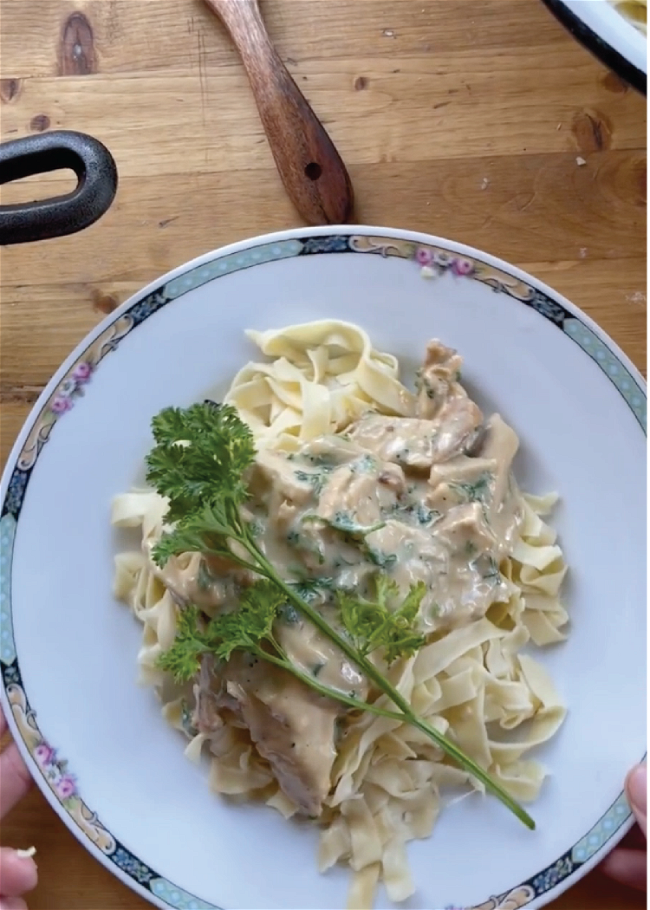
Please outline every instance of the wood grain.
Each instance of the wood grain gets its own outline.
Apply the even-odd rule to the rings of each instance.
[[[589,56],[536,0],[262,0],[263,16],[281,59],[322,120],[345,161],[356,191],[356,218],[364,223],[425,230],[472,244],[523,267],[565,294],[603,326],[642,370],[646,355],[646,118],[644,101]],[[201,0],[0,0],[0,86],[2,139],[55,128],[83,129],[108,144],[117,159],[121,181],[115,205],[100,222],[79,236],[0,251],[1,283],[0,443],[3,463],[30,407],[56,367],[92,326],[140,287],[181,262],[227,242],[297,224],[295,210],[284,192],[242,64],[224,29]],[[34,910],[144,910],[146,905],[90,858],[35,791],[2,823],[1,843],[37,847],[41,881],[29,904]],[[646,898],[609,882],[596,871],[555,903],[554,910],[641,910]],[[12,202],[68,190],[73,181],[63,173],[2,188],[2,201]]]

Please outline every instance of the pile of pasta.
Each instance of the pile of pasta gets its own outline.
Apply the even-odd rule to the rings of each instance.
[[[493,604],[484,618],[429,640],[413,658],[399,660],[385,673],[418,714],[454,741],[523,803],[537,799],[547,770],[528,754],[555,735],[567,713],[547,671],[523,649],[528,643],[545,647],[564,640],[568,616],[559,599],[566,568],[554,531],[545,520],[557,497],[522,496],[524,519],[513,555],[499,566],[505,582],[503,600]],[[348,907],[371,908],[378,881],[382,880],[392,901],[404,901],[414,890],[405,848],[409,840],[430,836],[441,808],[441,796],[450,786],[481,789],[478,783],[452,764],[427,737],[406,723],[365,713],[351,722],[338,752],[322,822],[318,861],[321,872],[341,861],[353,870]],[[389,414],[412,414],[414,397],[401,383],[396,359],[374,350],[363,330],[344,323],[320,322],[273,332],[249,334],[271,361],[249,364],[236,376],[227,397],[253,429],[258,444],[294,449],[310,438],[339,429],[368,408]],[[187,756],[199,760],[205,738],[191,729],[192,687],[181,689],[156,667],[157,657],[173,643],[176,627],[176,606],[141,551],[116,557],[115,594],[129,605],[144,628],[139,660],[141,682],[156,687],[166,719],[189,737]],[[260,798],[289,818],[296,809],[280,790],[268,764],[257,753],[246,730],[232,726],[224,755],[211,758],[209,784],[216,793]],[[113,505],[113,524],[141,529],[143,541],[160,536],[167,502],[152,491],[119,495]],[[392,708],[385,695],[375,696],[376,702]]]

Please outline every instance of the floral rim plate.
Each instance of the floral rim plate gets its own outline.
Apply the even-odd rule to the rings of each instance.
[[[408,907],[514,910],[542,908],[599,862],[632,825],[621,787],[626,770],[645,752],[645,482],[646,384],[615,343],[571,303],[520,270],[462,244],[399,230],[355,227],[289,231],[239,243],[192,261],[150,285],[103,321],[78,347],[52,379],[25,424],[4,472],[1,493],[2,699],[14,736],[37,782],[60,817],[86,848],[119,878],[158,907],[180,910],[344,907],[347,870],[317,875],[315,833],[306,826],[290,824],[265,807],[229,804],[208,793],[204,770],[187,762],[177,733],[165,726],[150,691],[135,686],[138,628],[111,594],[112,556],[123,545],[109,529],[110,497],[140,480],[142,459],[149,447],[149,418],[162,407],[221,395],[235,370],[253,354],[242,332],[330,316],[360,323],[379,348],[395,353],[412,374],[429,337],[438,336],[465,355],[465,376],[478,402],[503,414],[523,439],[518,476],[532,493],[557,488],[563,499],[556,522],[571,571],[567,601],[572,620],[571,638],[543,658],[568,702],[569,717],[558,739],[539,755],[553,772],[533,812],[539,827],[532,835],[491,799],[465,798],[445,810],[431,840],[411,843],[409,856],[418,889]],[[377,906],[391,906],[382,892]]]

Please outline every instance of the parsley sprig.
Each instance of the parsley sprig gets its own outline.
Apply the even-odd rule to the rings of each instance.
[[[415,653],[424,641],[414,626],[418,609],[425,592],[422,585],[413,586],[403,603],[390,610],[398,594],[396,583],[382,575],[376,577],[374,601],[346,592],[339,594],[340,613],[346,634],[341,634],[281,576],[256,543],[254,533],[240,511],[248,496],[245,476],[255,457],[253,434],[231,406],[205,402],[185,409],[167,408],[157,415],[152,422],[155,445],[147,458],[147,481],[170,502],[166,520],[173,524],[152,551],[156,563],[163,567],[170,557],[188,551],[223,557],[249,570],[260,578],[243,593],[237,610],[219,615],[203,627],[199,611],[193,606],[181,611],[175,644],[160,658],[160,665],[180,679],[190,679],[198,669],[201,655],[211,653],[226,661],[235,650],[243,650],[284,668],[315,690],[346,705],[399,720],[420,729],[454,761],[500,799],[528,828],[535,828],[533,820],[502,786],[453,742],[421,718],[369,658],[370,653],[381,647],[387,662]],[[287,603],[319,629],[395,705],[396,711],[362,701],[319,683],[314,677],[304,674],[288,658],[273,635],[273,623]]]
[[[337,597],[343,623],[360,655],[365,656],[379,648],[384,648],[384,658],[389,666],[400,657],[413,655],[425,644],[425,636],[417,631],[416,622],[419,608],[427,589],[423,581],[414,584],[400,606],[392,609],[390,603],[399,597],[399,588],[396,582],[385,575],[374,575],[375,599],[370,601],[347,591],[337,591]]]

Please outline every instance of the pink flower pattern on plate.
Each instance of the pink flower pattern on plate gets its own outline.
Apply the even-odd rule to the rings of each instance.
[[[473,272],[474,265],[467,260],[458,258],[453,261],[451,266],[453,273],[461,277],[469,275]]]
[[[63,801],[75,795],[76,791],[76,784],[74,779],[69,775],[65,775],[55,784],[55,790],[57,794]]]
[[[432,252],[428,249],[424,247],[419,247],[416,252],[416,259],[418,263],[422,266],[430,266],[433,261],[433,256]]]
[[[474,272],[474,265],[471,260],[465,259],[440,250],[432,250],[426,247],[420,246],[415,251],[414,258],[417,263],[423,270],[433,267],[439,274],[449,270],[455,275],[461,277],[471,276]],[[429,272],[427,278],[433,273]]]
[[[34,749],[33,755],[39,767],[43,772],[46,779],[57,796],[64,801],[76,795],[76,778],[65,771],[66,763],[58,761],[56,751],[43,740]]]
[[[34,757],[40,767],[44,767],[55,759],[55,752],[47,743],[41,742],[34,750]]]
[[[74,398],[84,394],[83,386],[92,378],[93,366],[90,362],[86,361],[79,362],[70,375],[61,382],[53,399],[50,405],[50,412],[56,416],[59,416],[72,408],[74,404]]]
[[[56,395],[51,404],[51,409],[54,414],[59,415],[64,413],[73,407],[73,403],[69,397],[62,395]]]
[[[72,374],[73,379],[80,383],[84,383],[88,381],[92,373],[92,365],[87,362],[80,362],[75,368]]]

